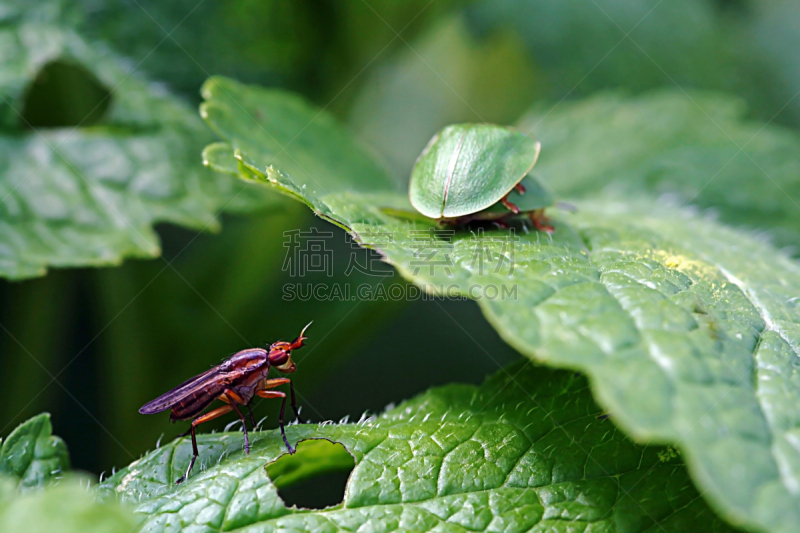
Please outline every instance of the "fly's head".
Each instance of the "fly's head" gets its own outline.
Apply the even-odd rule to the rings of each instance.
[[[292,373],[296,371],[296,366],[292,359],[292,351],[302,347],[306,338],[304,334],[307,329],[311,324],[310,322],[301,332],[301,334],[292,342],[288,342],[280,341],[272,344],[269,349],[269,356],[270,366],[275,368],[281,372],[286,373]]]

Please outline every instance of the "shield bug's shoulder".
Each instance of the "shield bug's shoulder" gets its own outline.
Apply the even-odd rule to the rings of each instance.
[[[554,205],[554,199],[552,195],[542,184],[539,180],[529,174],[520,183],[524,192],[520,192],[520,189],[514,189],[508,195],[507,202],[516,206],[520,213],[525,213],[543,209]],[[497,202],[490,207],[483,211],[483,213],[494,213],[507,215],[509,212],[508,208],[501,202]]]

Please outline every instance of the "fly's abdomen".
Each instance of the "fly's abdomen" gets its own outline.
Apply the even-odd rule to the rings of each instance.
[[[222,394],[225,388],[224,384],[211,384],[197,389],[188,394],[181,400],[172,407],[171,420],[184,420],[192,418],[199,414],[207,407],[218,397]]]

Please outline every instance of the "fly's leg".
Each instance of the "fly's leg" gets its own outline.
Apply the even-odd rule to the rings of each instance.
[[[285,433],[284,420],[284,414],[286,403],[286,397],[285,393],[281,393],[283,396],[283,398],[279,415],[279,424],[281,431],[283,439],[285,443],[290,454],[294,454],[296,450],[290,446],[287,438]]]
[[[261,390],[256,393],[263,398],[282,398],[282,403],[279,416],[279,424],[284,442],[290,454],[294,454],[296,450],[290,445],[286,436],[284,424],[284,415],[286,403],[286,393],[278,391]]]
[[[255,418],[253,412],[252,405],[248,404],[249,413],[249,417],[251,422],[251,427],[255,432],[257,426]]]
[[[537,230],[543,231],[547,233],[553,233],[556,228],[546,223],[550,221],[544,214],[544,209],[538,209],[530,212],[530,218]]]
[[[289,381],[290,386],[291,402],[292,407],[297,419],[299,423],[304,424],[306,423],[300,416],[298,407],[296,401],[295,397],[295,393],[293,385],[293,382]]]
[[[520,211],[517,205],[514,204],[508,200],[508,194],[507,194],[501,198],[500,202],[507,208],[515,214],[518,214]]]
[[[211,420],[228,413],[233,409],[230,405],[225,405],[208,412],[199,416],[193,420],[189,431],[188,431],[180,436],[184,436],[190,432],[193,449],[193,455],[189,465],[184,475],[177,480],[176,480],[175,484],[179,484],[186,480],[195,463],[199,453],[196,438],[196,426],[200,424]]]
[[[242,422],[245,445],[245,453],[248,454],[250,450],[248,434],[246,425],[246,421],[237,404],[244,405],[247,403],[243,397],[232,389],[228,388],[217,398],[227,403],[228,403],[237,414]],[[251,410],[251,421],[253,420]]]
[[[176,485],[181,483],[188,478],[188,476],[194,465],[199,454],[197,446],[196,437],[195,427],[194,422],[190,428],[191,438],[193,449],[193,454],[189,465],[184,475],[175,481]]]
[[[250,447],[248,435],[246,424],[246,420],[244,416],[239,408],[235,402],[231,402],[230,406],[236,413],[239,417],[242,422],[243,426],[242,427],[244,436],[245,448],[245,453],[249,455]]]
[[[303,419],[300,417],[294,391],[293,382],[288,378],[275,378],[267,380],[262,390],[270,389],[288,383],[290,386],[291,403],[292,407],[297,419],[301,423],[305,423]]]

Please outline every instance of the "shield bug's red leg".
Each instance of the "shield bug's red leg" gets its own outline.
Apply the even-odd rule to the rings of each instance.
[[[508,194],[507,194],[500,199],[501,203],[515,214],[519,214],[519,207],[514,204],[508,200]]]
[[[549,233],[553,233],[556,228],[546,223],[550,221],[544,214],[544,209],[538,209],[530,213],[530,218],[536,228],[536,229]]]
[[[290,454],[294,454],[296,450],[289,443],[285,433],[284,420],[284,416],[286,401],[286,393],[279,391],[260,390],[256,393],[263,398],[283,398],[279,415],[279,424],[284,442]]]
[[[525,194],[526,190],[525,186],[520,182],[515,186],[515,190],[520,194]]]
[[[186,480],[195,463],[199,453],[197,445],[195,427],[200,424],[211,420],[228,413],[233,409],[230,405],[226,405],[208,412],[195,418],[192,422],[190,429],[187,433],[191,433],[192,444],[193,448],[193,455],[189,465],[184,475],[175,482],[175,484],[179,484]]]

